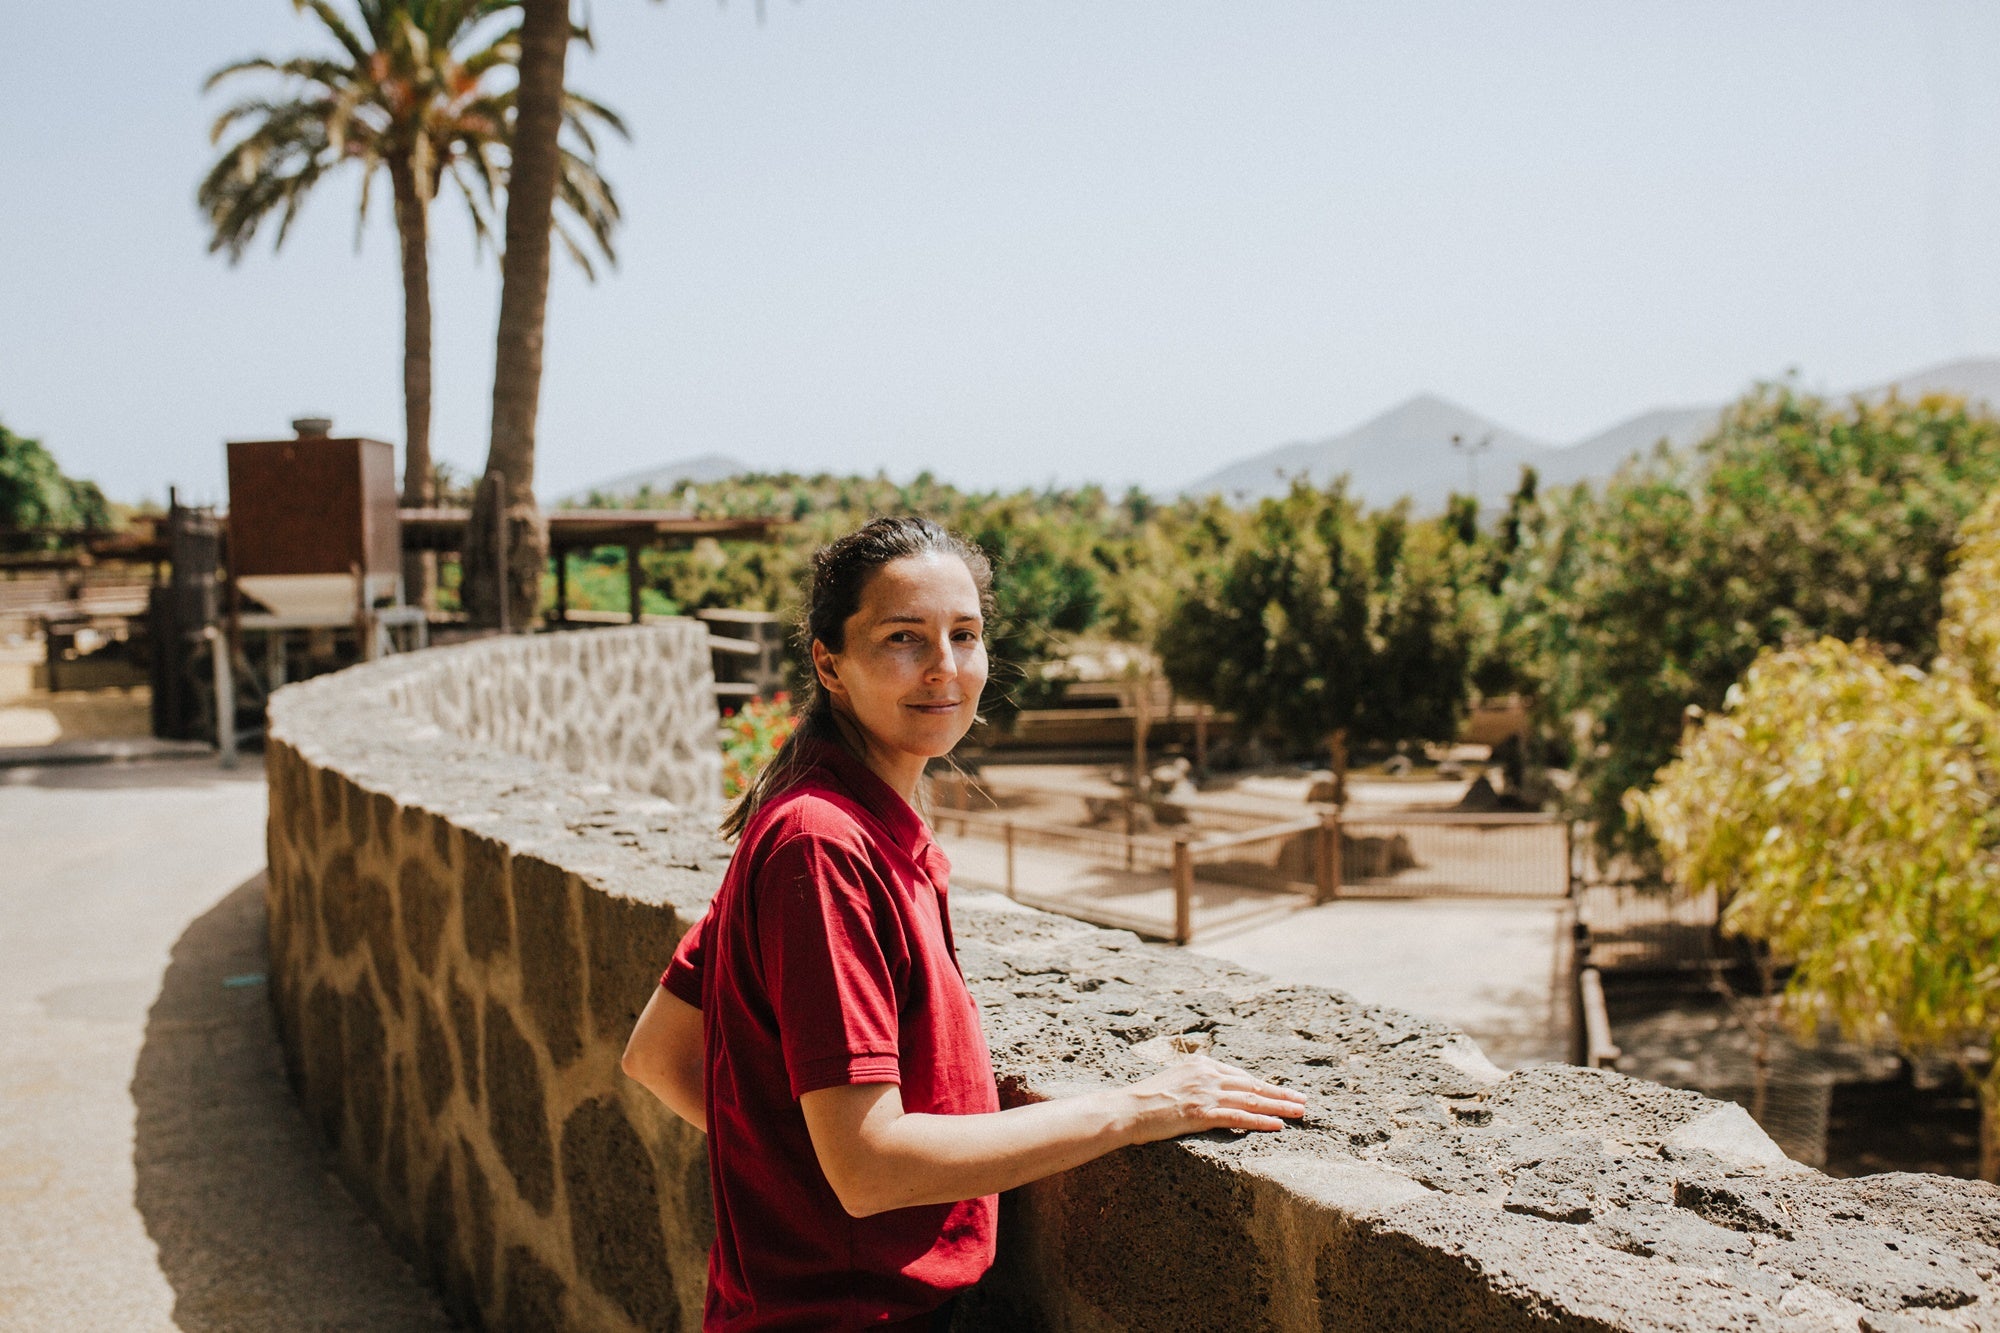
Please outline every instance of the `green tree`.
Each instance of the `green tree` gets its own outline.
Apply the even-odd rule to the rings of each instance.
[[[1946,564],[1961,523],[2000,478],[2000,424],[1947,397],[1833,404],[1780,386],[1747,395],[1692,457],[1665,453],[1613,480],[1599,500],[1578,494],[1542,507],[1538,549],[1520,548],[1514,563],[1531,577],[1513,582],[1513,629],[1533,646],[1523,656],[1553,718],[1578,723],[1577,765],[1588,810],[1607,849],[1643,849],[1620,804],[1625,790],[1642,786],[1672,757],[1687,706],[1714,708],[1762,650],[1819,638],[1867,639],[1894,662],[1923,663],[1935,652]]]
[[[1946,593],[1945,651],[1927,672],[1897,661],[1870,643],[1833,640],[1763,653],[1727,695],[1726,710],[1703,717],[1651,791],[1628,796],[1629,808],[1652,829],[1677,888],[1718,893],[1726,930],[1761,941],[1793,969],[1785,992],[1790,1016],[1804,1029],[1828,1019],[1856,1038],[1951,1058],[1980,1093],[1982,1130],[1979,1173],[2000,1181],[2000,777],[2000,695],[1994,692],[2000,613],[2000,495],[1974,520]]]
[[[58,544],[62,532],[109,530],[113,522],[106,498],[95,483],[67,477],[41,442],[19,436],[0,424],[0,528],[39,530],[35,536],[24,539],[28,545],[42,549]]]
[[[1214,561],[1195,570],[1156,639],[1165,671],[1179,692],[1236,714],[1239,723],[1283,744],[1324,744],[1330,751],[1339,785],[1351,743],[1449,738],[1465,698],[1468,655],[1451,572],[1457,521],[1412,526],[1401,507],[1368,519],[1339,483],[1322,491],[1299,479],[1284,496],[1262,501]]]
[[[198,187],[197,200],[211,227],[210,248],[238,261],[265,222],[277,217],[275,246],[281,246],[312,188],[329,172],[353,162],[363,175],[357,244],[378,170],[389,177],[399,240],[404,301],[405,505],[425,505],[433,500],[430,440],[432,316],[428,267],[431,204],[447,181],[463,196],[479,241],[492,239],[494,214],[516,168],[508,148],[517,131],[517,92],[504,81],[523,58],[520,26],[507,20],[513,0],[355,0],[352,24],[329,0],[294,0],[294,7],[313,14],[335,51],[280,60],[257,58],[232,63],[210,75],[207,87],[253,75],[277,76],[280,93],[248,96],[225,109],[210,134],[217,143],[239,130]],[[608,259],[620,211],[615,196],[596,168],[593,126],[626,132],[615,113],[586,97],[563,89],[557,80],[556,127],[568,126],[578,147],[556,147],[551,190]],[[550,210],[544,211],[544,269],[551,226],[588,275],[593,271],[583,247]]]

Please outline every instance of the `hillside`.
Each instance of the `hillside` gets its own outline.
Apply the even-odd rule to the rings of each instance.
[[[1320,485],[1343,473],[1350,475],[1352,493],[1373,506],[1382,506],[1408,494],[1419,512],[1441,509],[1451,491],[1467,491],[1475,465],[1481,502],[1502,501],[1516,484],[1522,463],[1539,463],[1552,452],[1549,445],[1512,430],[1439,397],[1421,394],[1345,433],[1320,440],[1285,445],[1219,469],[1183,488],[1189,494],[1220,493],[1236,501],[1282,493],[1291,478],[1301,473]],[[1454,437],[1464,442],[1487,442],[1474,461],[1452,443]]]

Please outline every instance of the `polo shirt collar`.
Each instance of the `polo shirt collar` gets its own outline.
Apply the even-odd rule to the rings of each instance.
[[[811,759],[872,814],[904,851],[920,864],[925,864],[925,851],[933,842],[927,826],[910,804],[870,768],[841,745],[817,739],[801,738]]]

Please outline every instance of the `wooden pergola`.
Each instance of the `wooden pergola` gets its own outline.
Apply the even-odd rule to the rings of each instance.
[[[567,558],[571,552],[609,546],[624,547],[628,573],[628,609],[633,624],[641,620],[641,604],[638,553],[642,548],[683,548],[700,539],[768,541],[773,531],[790,521],[776,518],[704,518],[678,511],[614,509],[556,510],[546,514],[550,552],[556,578],[556,618],[563,621],[568,615]],[[399,510],[404,549],[463,553],[471,512],[458,508],[405,508]]]

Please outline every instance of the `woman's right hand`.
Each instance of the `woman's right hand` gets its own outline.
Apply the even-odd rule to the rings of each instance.
[[[1196,1054],[1116,1093],[1127,1105],[1129,1142],[1144,1143],[1214,1129],[1274,1131],[1282,1128],[1285,1119],[1297,1119],[1305,1114],[1304,1095],[1258,1079],[1245,1070]]]

